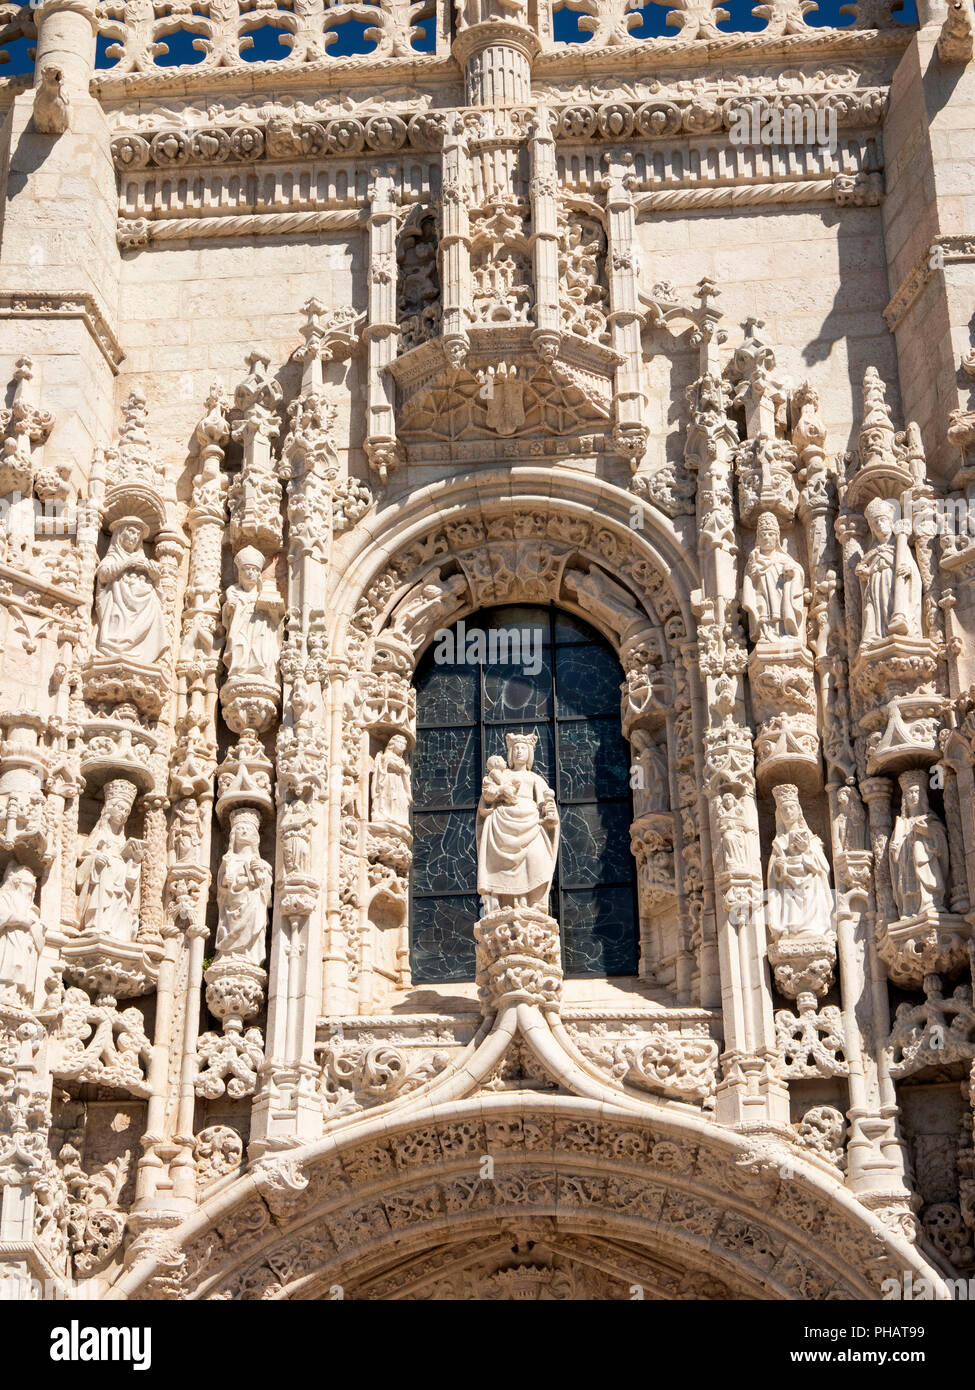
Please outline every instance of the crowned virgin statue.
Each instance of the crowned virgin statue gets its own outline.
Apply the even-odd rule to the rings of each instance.
[[[549,893],[556,864],[559,836],[559,819],[553,792],[542,776],[531,771],[538,734],[511,733],[506,736],[507,761],[498,756],[489,757],[477,814],[478,888],[486,913],[510,906],[534,906],[547,913]]]

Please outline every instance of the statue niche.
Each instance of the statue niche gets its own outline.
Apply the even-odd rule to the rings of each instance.
[[[162,660],[170,647],[160,591],[160,567],[145,555],[143,544],[151,529],[141,518],[129,515],[112,522],[109,548],[96,570],[95,627],[92,656],[84,671],[84,691],[87,701],[131,701],[152,718],[159,715],[167,688],[167,674]]]
[[[427,208],[408,219],[400,234],[397,247],[398,286],[397,291],[397,323],[399,331],[400,352],[406,352],[439,334],[442,308],[438,255],[439,236],[436,214]]]
[[[15,1003],[30,1005],[37,962],[44,943],[44,928],[34,901],[37,879],[33,870],[13,859],[7,864],[0,889],[0,999],[5,997]]]

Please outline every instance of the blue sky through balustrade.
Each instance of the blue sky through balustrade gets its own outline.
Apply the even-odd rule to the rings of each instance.
[[[269,24],[252,31],[253,45],[240,55],[245,62],[275,61],[287,56],[286,31]],[[335,41],[328,49],[329,56],[338,58],[373,51],[376,42],[365,38],[367,23],[350,19],[334,28]],[[178,31],[163,39],[170,51],[155,60],[159,67],[194,65],[203,61],[204,53],[193,48],[194,33]],[[680,31],[666,23],[668,12],[666,6],[652,3],[634,11],[641,21],[631,31],[636,38],[676,37]],[[765,20],[754,16],[752,11],[759,0],[723,0],[723,8],[729,12],[729,18],[717,26],[724,32],[759,32],[765,27]],[[579,29],[580,13],[564,8],[555,12],[554,35],[557,41],[565,43],[586,43],[592,34]],[[806,23],[812,27],[830,26],[847,27],[852,23],[852,16],[838,13],[845,0],[820,0],[818,11],[806,15]],[[25,38],[6,45],[10,61],[0,66],[0,75],[11,76],[31,72],[32,64],[28,54],[29,43]],[[419,52],[432,52],[434,47],[433,19],[420,22],[421,35],[413,46]],[[96,50],[96,67],[109,70],[117,60],[108,58],[106,51],[113,41],[100,36]],[[908,0],[894,17],[898,22],[912,24],[917,22],[916,0]],[[29,0],[16,0],[25,5]]]

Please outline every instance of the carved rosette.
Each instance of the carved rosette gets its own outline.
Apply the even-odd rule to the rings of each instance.
[[[531,907],[506,907],[485,915],[474,927],[477,955],[476,977],[479,995],[485,1013],[490,1014],[510,1005],[524,1002],[548,1009],[557,1009],[561,998],[562,976],[558,925],[548,914]]]

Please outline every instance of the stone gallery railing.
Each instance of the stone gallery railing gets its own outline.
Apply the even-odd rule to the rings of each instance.
[[[453,9],[447,0],[237,0],[103,0],[94,7],[99,40],[97,66],[117,77],[135,74],[260,67],[272,63],[282,68],[299,68],[326,58],[354,66],[382,60],[446,56],[465,29],[495,18],[490,0],[456,0]],[[587,51],[722,40],[744,33],[762,39],[838,32],[833,26],[809,23],[819,8],[812,0],[771,0],[753,5],[748,16],[735,15],[712,0],[653,0],[641,7],[634,0],[517,0],[504,6],[503,22],[526,28],[540,52],[554,53],[582,43]],[[29,64],[25,42],[36,38],[32,4],[0,5],[0,64],[15,58],[7,72],[19,73]],[[839,11],[854,18],[842,27],[870,31],[900,27],[894,13],[902,8],[901,0],[856,0]]]

